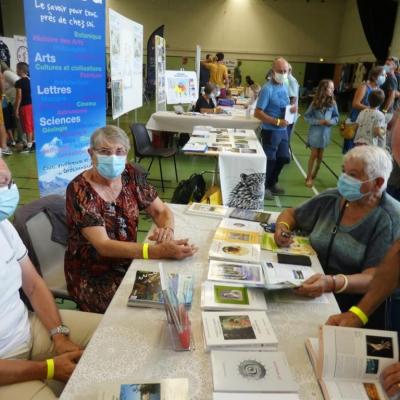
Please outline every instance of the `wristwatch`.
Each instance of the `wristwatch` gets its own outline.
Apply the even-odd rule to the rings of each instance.
[[[70,330],[67,326],[63,325],[60,325],[56,327],[51,329],[50,332],[50,337],[52,340],[53,336],[54,336],[58,334],[62,334],[66,336],[69,336],[70,332]]]

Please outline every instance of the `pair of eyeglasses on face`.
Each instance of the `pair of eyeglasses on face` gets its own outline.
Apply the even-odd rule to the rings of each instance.
[[[11,178],[8,183],[0,184],[0,190],[10,190],[11,188],[15,183]]]
[[[125,148],[110,149],[104,148],[98,148],[100,149],[95,149],[95,152],[101,155],[110,156],[114,155],[121,156],[126,156],[127,154],[127,150],[126,152]]]

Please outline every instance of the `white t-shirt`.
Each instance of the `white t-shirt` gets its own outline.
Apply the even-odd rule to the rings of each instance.
[[[26,256],[27,250],[14,227],[8,220],[0,221],[0,323],[0,358],[7,358],[15,354],[30,350],[31,338],[31,334],[27,308],[20,298],[19,289],[22,285],[22,273],[19,261]]]
[[[382,112],[377,109],[372,109],[368,108],[361,111],[358,116],[356,122],[358,124],[358,128],[354,140],[355,143],[374,145],[377,145],[381,142],[377,140],[379,137],[374,135],[374,128],[383,128],[386,134],[386,127],[385,116]]]

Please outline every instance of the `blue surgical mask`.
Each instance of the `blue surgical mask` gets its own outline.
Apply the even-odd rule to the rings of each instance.
[[[389,73],[391,70],[391,66],[389,65],[384,65],[383,67],[385,71],[385,72]]]
[[[281,73],[274,72],[274,78],[277,83],[282,84],[284,84],[287,80],[288,82],[288,74],[286,73],[281,74]]]
[[[338,179],[337,187],[342,197],[351,202],[359,200],[371,192],[363,193],[360,190],[362,184],[370,180],[365,181],[361,181],[348,175],[344,173]]]
[[[376,82],[379,87],[381,86],[385,83],[386,77],[385,75],[379,75],[379,77],[378,77]]]
[[[8,186],[6,187],[0,188],[0,222],[12,216],[14,213],[19,201],[19,192],[16,184],[12,184],[10,188]]]
[[[126,156],[122,156],[112,155],[111,156],[96,154],[97,159],[97,163],[96,168],[100,175],[106,179],[114,179],[121,175],[125,168],[126,160]]]

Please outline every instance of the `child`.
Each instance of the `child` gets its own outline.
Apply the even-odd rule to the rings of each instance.
[[[27,143],[25,151],[31,151],[34,149],[33,142],[34,127],[33,122],[32,104],[31,95],[30,80],[28,76],[29,66],[23,62],[19,62],[17,65],[17,74],[21,78],[15,82],[16,93],[15,104],[14,106],[16,118],[19,118],[21,122],[22,128],[27,137]]]
[[[308,145],[311,149],[311,154],[308,163],[308,171],[306,181],[306,187],[313,187],[313,181],[317,175],[323,156],[324,149],[327,147],[330,141],[332,126],[337,124],[339,119],[339,115],[336,103],[333,96],[334,88],[333,81],[326,79],[322,79],[319,84],[314,98],[310,106],[303,117],[310,126],[308,133]]]
[[[386,128],[385,115],[378,109],[384,101],[385,97],[383,90],[379,89],[373,89],[368,96],[369,107],[361,111],[356,119],[357,129],[354,141],[355,145],[376,145],[385,148],[386,144]]]

